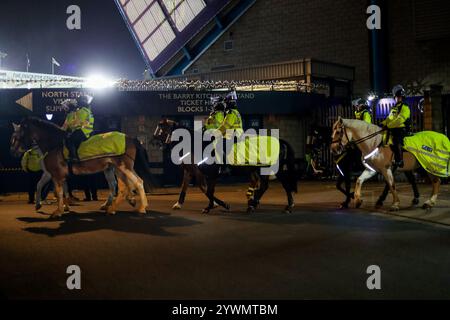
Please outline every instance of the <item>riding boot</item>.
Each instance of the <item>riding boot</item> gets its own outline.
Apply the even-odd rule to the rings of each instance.
[[[403,168],[404,164],[403,157],[403,152],[402,147],[401,145],[397,145],[393,148],[394,150],[394,159],[395,161],[394,166],[399,168]]]
[[[72,162],[79,162],[80,160],[78,155],[77,148],[74,144],[69,144],[67,147],[69,151],[69,161]]]

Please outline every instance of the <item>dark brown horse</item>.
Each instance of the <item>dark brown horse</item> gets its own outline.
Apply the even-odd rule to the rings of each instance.
[[[294,205],[293,193],[297,191],[297,184],[296,175],[294,167],[294,153],[289,144],[280,139],[280,153],[278,158],[280,162],[279,171],[275,174],[282,184],[287,196],[288,203],[285,208],[285,212],[292,212]],[[247,193],[248,203],[247,213],[253,212],[257,207],[263,195],[268,188],[269,176],[259,174],[261,167],[257,166],[231,166],[231,175],[241,176],[245,175],[250,177],[250,186]],[[214,164],[206,165],[202,169],[196,164],[189,164],[185,166],[190,166],[190,170],[194,170],[198,171],[197,175],[201,175],[203,181],[206,181],[206,195],[209,200],[209,205],[202,211],[207,214],[211,209],[215,208],[217,204],[229,210],[229,205],[214,196],[216,183],[221,174],[221,165]],[[192,130],[179,126],[176,122],[166,119],[162,119],[153,135],[166,144],[171,144],[171,137],[174,130],[179,129],[186,129],[190,131],[193,138]]]
[[[188,187],[194,177],[201,191],[206,194],[207,189],[205,176],[203,174],[199,169],[198,164],[189,164],[182,162],[180,165],[183,171],[183,175],[181,189],[178,200],[172,207],[172,209],[177,210],[181,209],[184,203]],[[173,131],[173,127],[179,125],[175,122],[167,119],[162,119],[159,123],[155,131],[153,136],[154,142],[163,148],[170,148],[173,144],[170,139],[171,133]],[[214,200],[216,204],[223,201],[217,198]]]
[[[58,200],[57,208],[53,213],[51,217],[56,217],[61,216],[64,212],[64,203],[68,209],[68,204],[63,197],[63,184],[69,172],[69,167],[63,155],[64,141],[66,132],[56,125],[50,122],[36,118],[26,118],[18,125],[14,124],[14,133],[11,139],[11,152],[17,155],[24,152],[31,147],[32,143],[36,143],[44,154],[46,154],[44,161],[46,170],[51,174]],[[108,156],[71,164],[71,172],[76,175],[91,174],[104,171],[109,168],[114,168],[119,181],[119,193],[112,203],[107,209],[108,213],[114,214],[117,207],[127,194],[128,190],[139,195],[140,200],[137,209],[138,212],[144,214],[148,203],[144,190],[143,181],[136,172],[137,170],[147,182],[151,183],[149,177],[147,164],[144,160],[144,155],[145,151],[137,140],[126,137],[126,143],[125,154],[118,156]]]

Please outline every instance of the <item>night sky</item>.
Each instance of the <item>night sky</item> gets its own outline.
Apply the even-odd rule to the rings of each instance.
[[[6,52],[8,56],[3,62],[3,69],[26,71],[26,56],[28,52],[31,63],[30,72],[51,73],[51,58],[55,57],[61,65],[54,73],[79,76],[88,76],[94,74],[100,74],[116,78],[141,79],[145,66],[144,61],[114,1],[110,0],[0,0],[0,51]],[[69,30],[66,26],[66,21],[69,16],[66,12],[67,7],[73,4],[78,5],[81,9],[81,30]]]

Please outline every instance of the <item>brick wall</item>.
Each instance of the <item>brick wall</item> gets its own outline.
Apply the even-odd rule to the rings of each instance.
[[[238,67],[307,58],[312,58],[354,66],[356,70],[356,78],[353,91],[358,95],[366,95],[370,86],[369,34],[366,25],[366,10],[368,1],[364,0],[348,0],[344,1],[326,0],[307,1],[303,0],[258,0],[255,4],[201,57],[186,72],[196,69],[200,72],[207,72],[218,66],[231,65]],[[388,0],[388,12],[381,12],[388,17],[388,26],[390,70],[390,84],[405,83],[409,87],[414,86],[419,88],[431,84],[440,84],[444,86],[444,92],[450,91],[450,39],[427,41],[419,41],[415,40],[413,0]],[[234,39],[234,49],[225,53],[223,47],[224,40]]]
[[[312,58],[349,65],[356,67],[356,74],[355,91],[366,93],[369,86],[369,62],[368,33],[366,27],[365,0],[348,0],[344,1],[324,0],[307,1],[303,0],[259,0],[193,65],[189,70],[198,69],[199,72],[208,72],[212,68],[222,65],[233,65],[237,67],[293,60],[303,58]],[[225,52],[223,48],[224,41],[230,39],[230,31],[234,42],[234,47],[232,51]]]
[[[390,24],[388,32],[390,36],[389,40],[390,68],[390,72],[391,84],[402,83],[411,86],[420,88],[436,84],[440,84],[444,86],[444,91],[450,91],[450,39],[444,39],[424,41],[418,41],[415,39],[414,20],[414,0],[405,0],[403,1],[389,1],[389,18]]]

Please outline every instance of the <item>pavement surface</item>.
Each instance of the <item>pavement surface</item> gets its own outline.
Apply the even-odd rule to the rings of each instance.
[[[438,206],[430,212],[408,206],[411,200],[409,186],[402,184],[398,186],[402,196],[402,209],[395,213],[373,209],[373,204],[383,185],[375,183],[366,185],[364,195],[365,201],[361,209],[336,210],[341,197],[330,182],[300,182],[294,212],[290,214],[282,213],[286,198],[278,182],[272,182],[259,210],[253,214],[246,214],[245,185],[218,186],[217,195],[231,204],[231,211],[217,209],[207,215],[201,213],[201,209],[206,206],[206,198],[195,188],[189,190],[183,210],[175,211],[170,208],[177,199],[176,188],[161,190],[159,195],[149,195],[150,211],[145,217],[132,212],[131,207],[124,204],[117,216],[108,216],[97,210],[102,202],[81,202],[71,208],[72,212],[57,220],[48,220],[48,215],[35,212],[32,205],[25,204],[25,194],[0,197],[0,296],[4,298],[61,299],[355,299],[450,299],[450,194],[448,185],[444,185]],[[67,290],[68,265],[78,265],[81,270],[81,290]],[[366,272],[369,265],[378,265],[381,271],[381,290],[369,290],[365,284],[370,275]],[[419,185],[421,192],[428,195],[429,186]],[[51,204],[43,207],[44,214],[55,209]]]

